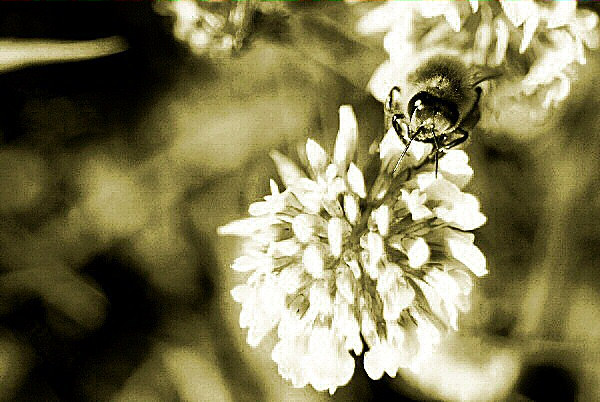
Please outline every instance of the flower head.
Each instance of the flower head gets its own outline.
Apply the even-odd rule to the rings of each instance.
[[[598,48],[598,16],[590,10],[578,9],[576,0],[554,1],[550,2],[533,0],[468,1],[437,0],[433,1],[390,1],[367,13],[359,22],[358,30],[364,33],[385,32],[384,46],[390,57],[374,74],[369,85],[375,97],[383,101],[393,85],[398,85],[401,80],[427,58],[433,55],[457,55],[469,66],[483,66],[497,68],[505,72],[496,82],[491,108],[497,114],[501,108],[493,106],[502,104],[510,119],[514,118],[515,111],[526,108],[528,116],[537,120],[545,118],[548,109],[564,100],[570,92],[570,85],[575,76],[574,66],[586,63],[585,48]]]
[[[275,328],[279,339],[271,354],[281,375],[298,388],[310,384],[316,389],[333,391],[349,381],[354,371],[354,355],[361,355],[365,344],[364,365],[369,377],[379,379],[384,372],[393,377],[401,367],[418,371],[420,362],[430,353],[446,331],[458,328],[458,312],[467,310],[472,283],[471,274],[486,275],[485,257],[473,243],[474,236],[468,232],[481,226],[486,220],[475,197],[462,191],[473,172],[463,151],[451,150],[441,159],[437,177],[429,161],[430,145],[418,143],[411,148],[395,173],[394,168],[405,146],[392,128],[379,144],[380,173],[368,189],[362,172],[355,163],[357,143],[357,124],[351,107],[343,105],[340,109],[340,129],[331,158],[317,142],[309,139],[306,143],[307,166],[305,171],[279,152],[271,153],[285,186],[284,191],[271,179],[271,194],[249,206],[250,217],[219,227],[220,234],[246,237],[244,254],[234,261],[231,268],[250,273],[247,282],[234,288],[231,295],[242,305],[240,327],[248,329],[247,342],[254,347]]]

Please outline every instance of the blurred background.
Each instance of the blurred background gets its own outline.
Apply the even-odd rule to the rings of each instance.
[[[461,319],[462,330],[442,347],[429,372],[419,377],[401,372],[395,379],[369,380],[359,364],[351,382],[331,396],[308,389],[294,389],[280,377],[270,355],[275,339],[266,339],[256,350],[249,347],[238,324],[239,308],[228,291],[245,277],[228,269],[238,250],[237,241],[217,237],[216,227],[244,215],[249,204],[268,192],[268,179],[277,175],[267,152],[274,147],[291,154],[298,142],[310,136],[331,150],[338,127],[338,106],[351,103],[359,121],[360,148],[366,153],[371,142],[383,134],[383,107],[365,88],[375,68],[387,58],[379,37],[360,37],[352,32],[357,20],[373,5],[330,2],[292,4],[270,3],[242,10],[230,41],[204,37],[181,41],[185,28],[168,6],[146,2],[43,2],[27,4],[0,3],[0,400],[237,401],[361,401],[392,397],[401,400],[547,400],[595,400],[600,394],[600,242],[598,176],[600,171],[599,96],[600,55],[590,52],[567,98],[538,135],[527,135],[532,129],[476,131],[467,150],[476,174],[468,190],[479,197],[489,222],[476,233],[476,242],[487,257],[490,274],[477,282],[472,311]],[[208,15],[227,15],[237,3],[200,3]]]

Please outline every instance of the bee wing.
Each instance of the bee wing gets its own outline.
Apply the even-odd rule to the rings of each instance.
[[[478,66],[472,69],[468,78],[468,80],[471,86],[474,87],[485,81],[496,78],[502,75],[502,71],[498,68],[491,67],[485,66]]]

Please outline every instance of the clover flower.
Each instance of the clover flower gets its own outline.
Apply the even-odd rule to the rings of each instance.
[[[173,33],[178,40],[186,43],[194,53],[214,55],[223,54],[227,55],[240,49],[247,34],[247,30],[250,18],[251,10],[254,5],[252,1],[207,3],[194,0],[180,0],[176,1],[160,1],[155,4],[155,9],[158,13],[175,17]]]
[[[332,157],[311,138],[306,143],[306,171],[278,152],[271,153],[286,189],[282,191],[274,180],[270,181],[272,194],[249,206],[250,217],[235,221],[219,228],[219,234],[245,237],[243,254],[232,263],[233,270],[250,273],[246,283],[236,286],[231,292],[234,299],[241,304],[240,327],[248,328],[247,343],[254,347],[275,328],[279,339],[272,352],[280,374],[296,387],[311,385],[317,390],[333,392],[351,380],[355,366],[355,357],[364,352],[364,367],[370,378],[379,379],[385,373],[393,377],[401,367],[419,372],[421,361],[431,353],[446,331],[458,329],[458,312],[468,310],[473,275],[486,275],[485,257],[473,243],[474,235],[468,232],[481,226],[486,220],[475,197],[461,191],[474,173],[463,150],[451,150],[440,160],[437,178],[431,163],[430,144],[413,143],[396,172],[394,168],[405,146],[392,128],[379,144],[380,171],[372,185],[367,186],[361,170],[355,163],[358,139],[356,118],[350,106],[341,106],[340,126]]]
[[[383,101],[393,85],[426,58],[436,54],[459,55],[466,64],[492,67],[504,70],[504,76],[496,81],[495,97],[505,104],[526,105],[525,98],[540,106],[539,115],[545,116],[545,110],[565,99],[570,91],[570,85],[575,76],[574,65],[586,63],[585,48],[597,48],[599,43],[597,24],[598,16],[590,10],[578,9],[575,0],[555,1],[518,0],[484,1],[470,0],[469,2],[440,0],[407,2],[401,1],[390,1],[370,11],[359,21],[358,30],[363,33],[386,32],[384,46],[390,58],[375,72],[369,85],[375,97]]]

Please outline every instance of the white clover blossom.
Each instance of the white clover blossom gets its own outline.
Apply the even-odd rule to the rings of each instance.
[[[364,367],[370,378],[379,379],[385,372],[393,378],[401,367],[419,372],[421,362],[431,353],[446,331],[458,329],[458,312],[468,310],[473,275],[486,275],[485,257],[473,243],[474,236],[468,232],[481,226],[486,220],[475,197],[461,191],[473,174],[464,151],[451,150],[440,160],[437,178],[429,158],[430,145],[420,143],[410,149],[394,178],[391,173],[405,146],[392,128],[379,144],[380,172],[371,188],[366,187],[362,171],[354,163],[358,139],[356,119],[350,105],[340,109],[340,127],[332,158],[313,139],[306,142],[307,173],[278,151],[271,153],[286,188],[283,192],[271,179],[271,194],[249,206],[250,217],[232,222],[219,228],[219,234],[245,237],[244,254],[234,261],[232,269],[249,273],[248,281],[232,289],[233,298],[241,304],[240,326],[248,329],[247,342],[254,347],[276,327],[279,340],[271,353],[281,375],[298,388],[311,384],[316,390],[333,392],[351,380],[355,364],[354,356],[364,352]]]
[[[576,0],[552,1],[520,0],[482,1],[471,0],[467,2],[459,1],[438,0],[434,1],[390,1],[369,12],[359,21],[358,30],[363,33],[386,32],[384,46],[389,55],[389,60],[377,69],[369,84],[371,92],[381,101],[385,99],[391,87],[428,57],[439,54],[459,56],[466,64],[503,68],[506,73],[498,82],[496,93],[512,99],[512,103],[520,103],[522,97],[533,97],[543,110],[558,104],[568,96],[572,80],[576,77],[573,66],[586,63],[585,48],[595,49],[599,46],[598,28],[598,16],[590,10],[577,8]]]

